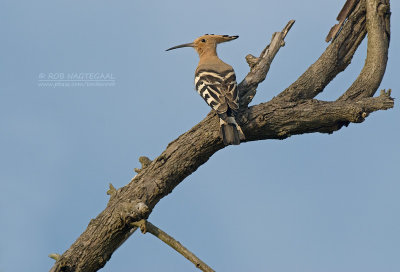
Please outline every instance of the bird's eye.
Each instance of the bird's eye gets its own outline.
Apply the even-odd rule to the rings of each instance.
[[[202,39],[201,42],[205,43],[207,41],[204,39]]]

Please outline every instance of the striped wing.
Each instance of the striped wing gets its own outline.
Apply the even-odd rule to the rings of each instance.
[[[200,70],[196,72],[195,77],[195,82],[196,90],[207,103],[210,106],[220,114],[227,112],[229,108],[233,111],[236,111],[239,107],[238,100],[239,100],[238,96],[236,78],[235,74],[232,68],[228,70],[223,72],[218,72],[210,70]]]

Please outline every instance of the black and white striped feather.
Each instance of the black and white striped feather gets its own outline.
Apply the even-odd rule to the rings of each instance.
[[[217,112],[220,119],[220,131],[222,139],[226,145],[233,144],[237,145],[240,144],[240,140],[244,140],[245,137],[240,127],[236,122],[235,117],[236,112],[239,108],[239,97],[238,95],[236,78],[234,70],[231,68],[222,72],[218,72],[210,69],[201,69],[195,72],[195,86],[197,91],[210,107],[211,107]]]
[[[234,112],[239,108],[239,99],[237,90],[237,86],[235,73],[232,68],[223,72],[218,72],[211,70],[200,70],[196,71],[195,78],[195,86],[197,91],[210,107],[212,107],[219,115],[224,115],[224,113],[228,113],[228,116],[233,116]]]

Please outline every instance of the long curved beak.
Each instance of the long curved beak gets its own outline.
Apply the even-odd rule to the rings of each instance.
[[[187,44],[178,45],[170,48],[165,51],[168,51],[179,48],[188,47],[194,47],[194,44],[192,43],[185,43]]]

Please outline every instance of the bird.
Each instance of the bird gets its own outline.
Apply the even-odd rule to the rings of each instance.
[[[218,57],[216,48],[218,44],[234,40],[240,36],[206,34],[197,38],[191,43],[187,43],[175,46],[168,49],[165,51],[186,47],[193,47],[197,52],[199,56],[199,62],[195,72],[195,76],[194,81],[196,90],[209,106],[217,112],[220,122],[220,135],[225,145],[239,145],[241,141],[245,140],[245,136],[241,128],[237,123],[235,118],[239,107],[239,98],[235,72],[232,66],[224,62]]]

